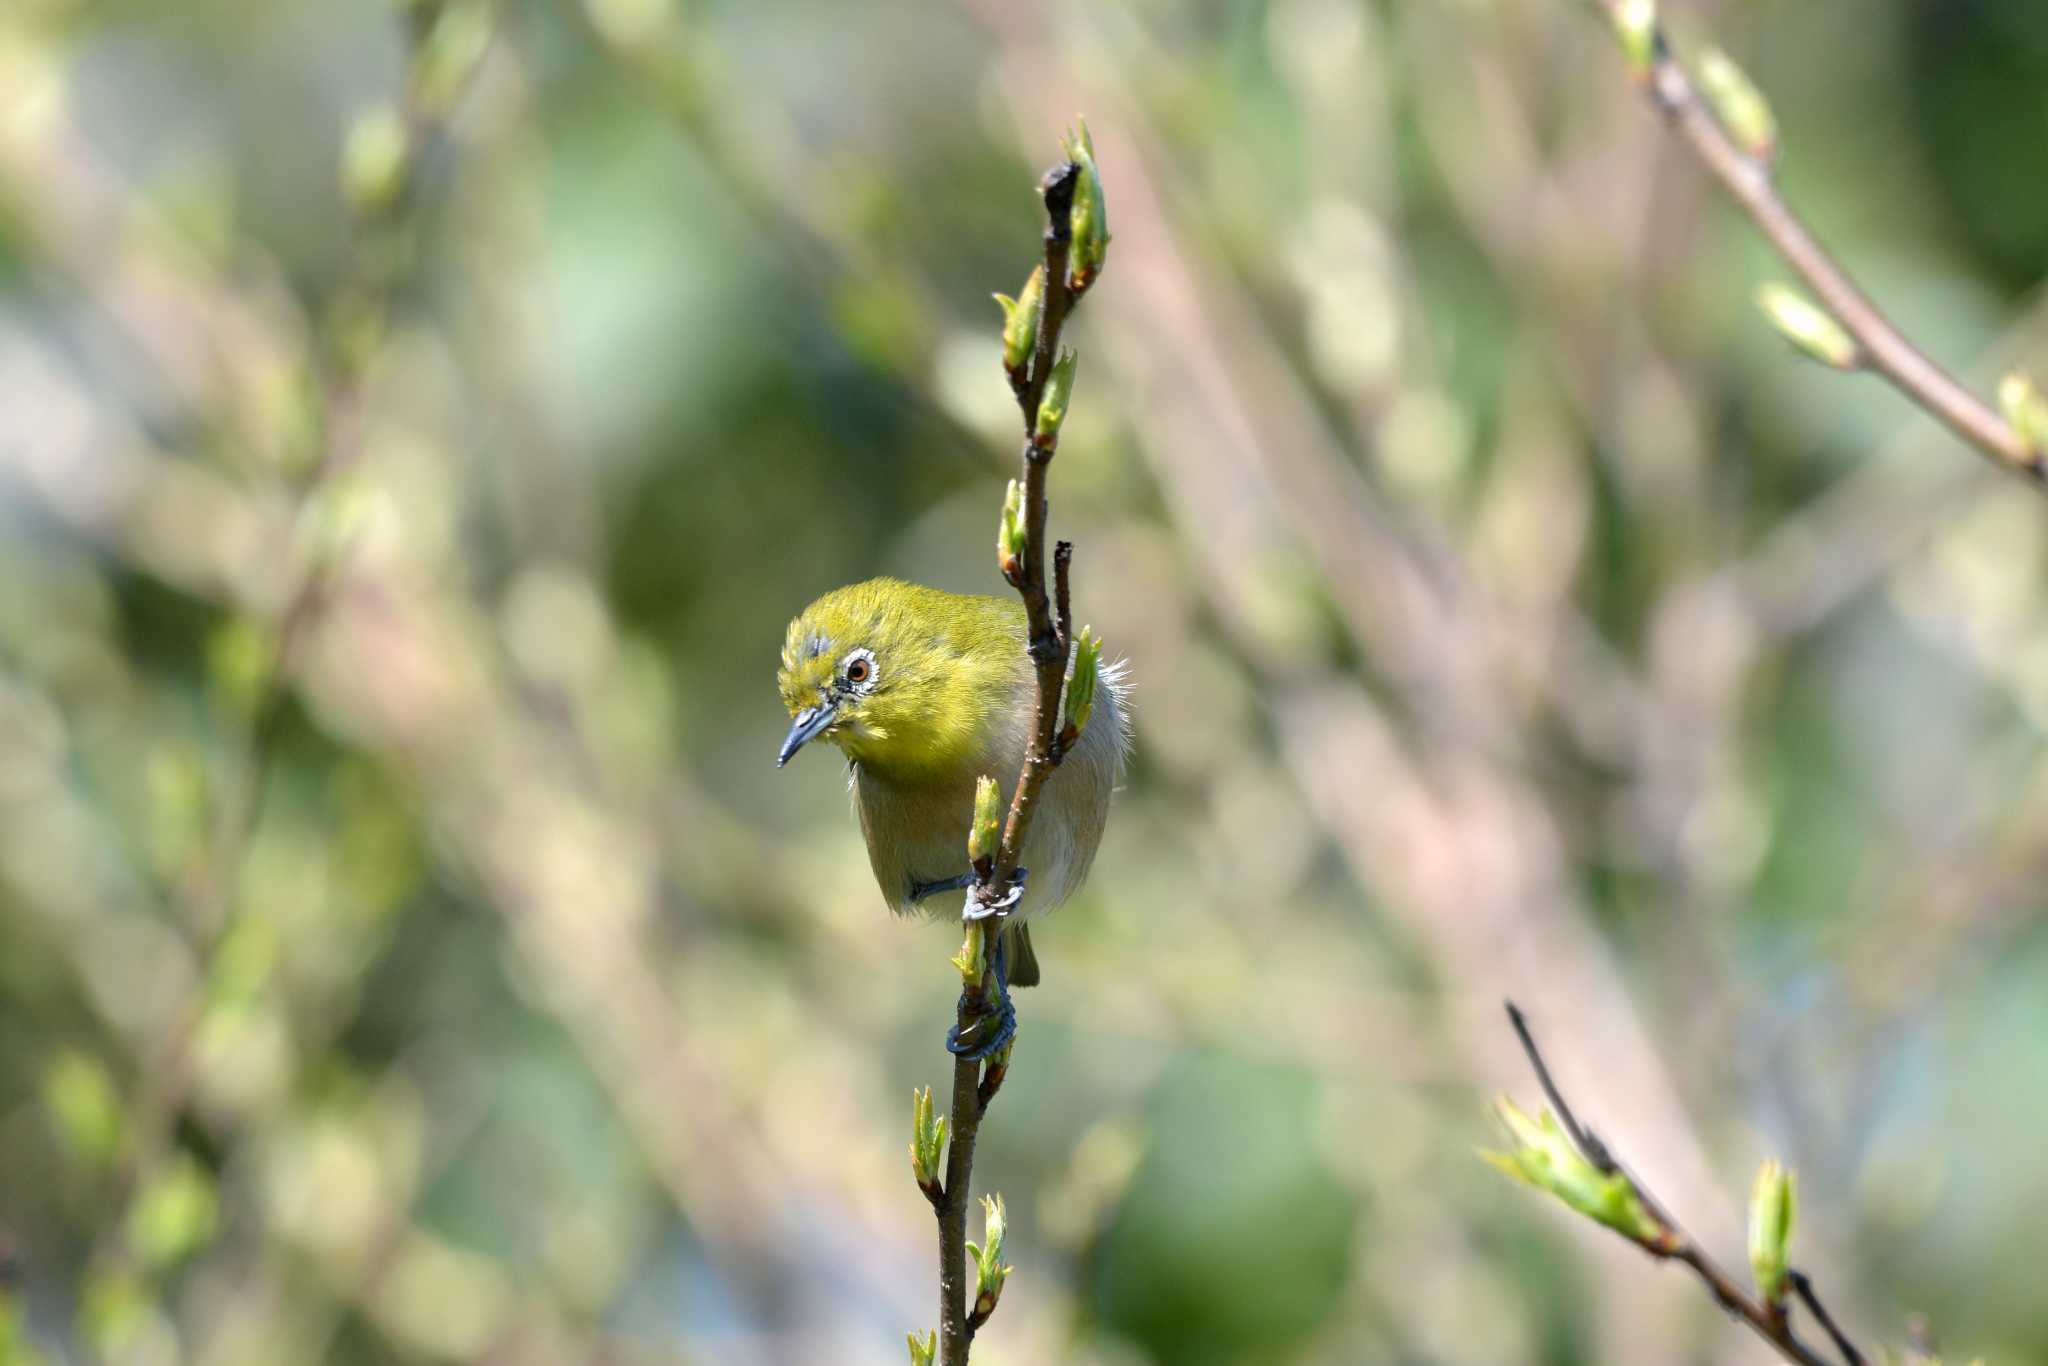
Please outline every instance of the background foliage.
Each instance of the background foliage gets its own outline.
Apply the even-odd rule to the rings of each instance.
[[[748,3],[15,0],[0,11],[0,1215],[9,1254],[0,1361],[889,1363],[932,1313],[931,1225],[903,1161],[910,1089],[942,1077],[951,935],[884,917],[828,756],[777,773],[773,661],[785,620],[820,590],[877,572],[996,592],[990,532],[1015,452],[990,290],[1015,290],[1036,250],[1032,183],[1076,109],[1094,127],[1118,244],[1073,335],[1083,368],[1052,489],[1058,526],[1078,542],[1076,611],[1133,661],[1139,748],[1091,888],[1038,938],[1045,969],[978,1171],[1008,1195],[1015,1275],[977,1361],[1118,1363],[1756,1361],[1695,1290],[1508,1186],[1473,1158],[1489,1093],[1525,1083],[1497,1001],[1528,1006],[1573,1093],[1695,1229],[1738,1261],[1737,1205],[1765,1151],[1801,1169],[1803,1256],[1869,1337],[1924,1310],[1959,1356],[2048,1358],[2038,1214],[2048,1196],[2048,946],[2037,879],[2048,851],[2048,512],[1878,387],[1793,363],[1747,302],[1771,265],[1629,89],[1599,21],[1567,0],[1276,0],[1269,4]],[[1918,340],[1981,375],[2042,356],[2036,289],[2048,236],[2040,115],[2048,16],[1998,0],[1707,0],[1668,7],[1681,38],[1712,29],[1774,97],[1790,194]],[[366,113],[425,111],[397,164]]]

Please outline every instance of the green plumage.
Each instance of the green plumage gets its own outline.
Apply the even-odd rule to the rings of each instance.
[[[952,594],[889,579],[875,579],[834,591],[817,600],[790,624],[777,678],[783,702],[796,721],[782,758],[814,736],[837,744],[849,760],[854,803],[878,885],[892,910],[958,914],[965,894],[957,889],[913,901],[912,888],[955,878],[967,870],[966,848],[977,777],[993,776],[1007,805],[1028,745],[1036,682],[1025,649],[1026,615],[1016,600]],[[1127,711],[1122,666],[1103,669],[1093,715],[1075,746],[1047,781],[1022,854],[1030,879],[1009,943],[1011,982],[1023,986],[1037,980],[1037,964],[1022,921],[1065,900],[1083,881],[1097,849],[1127,746]]]

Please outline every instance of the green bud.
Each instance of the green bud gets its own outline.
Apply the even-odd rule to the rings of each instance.
[[[1000,826],[999,788],[992,777],[985,775],[978,778],[972,822],[969,835],[968,850],[970,863],[978,866],[995,853]]]
[[[2030,453],[2038,455],[2048,451],[2048,404],[2033,381],[2024,374],[2016,371],[2008,374],[2001,382],[1998,391],[1998,398],[2006,420],[2020,435]]]
[[[162,1270],[176,1264],[206,1244],[212,1237],[217,1223],[218,1201],[212,1177],[188,1154],[180,1153],[149,1180],[130,1213],[128,1231],[130,1242],[147,1264]]]
[[[918,1185],[930,1193],[939,1188],[940,1166],[944,1148],[947,1125],[946,1117],[935,1114],[930,1087],[924,1087],[913,1093],[913,1136],[910,1147],[914,1175]]]
[[[937,1348],[937,1337],[935,1331],[922,1334],[912,1333],[907,1335],[907,1339],[911,1366],[933,1366]]]
[[[1822,308],[1789,286],[1772,282],[1758,292],[1758,303],[1772,323],[1784,337],[1807,356],[1833,368],[1845,370],[1857,368],[1861,360],[1860,348],[1840,323]]]
[[[977,1322],[985,1322],[993,1312],[999,1300],[1004,1283],[1013,1268],[1001,1263],[1005,1230],[1005,1212],[1002,1196],[982,1197],[985,1215],[985,1238],[982,1246],[970,1241],[967,1246],[976,1263],[976,1281],[973,1316]]]
[[[106,1069],[98,1059],[78,1050],[68,1050],[58,1055],[45,1072],[42,1084],[43,1099],[59,1138],[75,1159],[92,1166],[106,1166],[117,1156],[124,1140],[125,1121],[120,1096]]]
[[[1073,673],[1068,683],[1066,697],[1067,729],[1077,736],[1085,728],[1091,715],[1100,672],[1101,638],[1085,625],[1075,639]]]
[[[411,153],[407,129],[397,108],[385,104],[358,115],[349,129],[343,153],[342,184],[349,203],[359,214],[372,215],[389,208],[396,201],[406,182]]]
[[[1006,581],[1016,583],[1021,572],[1027,543],[1026,528],[1022,502],[1023,490],[1021,483],[1013,479],[1009,483],[999,525],[998,548],[999,569]]]
[[[1496,1111],[1516,1145],[1507,1153],[1483,1152],[1481,1156],[1503,1172],[1531,1186],[1550,1193],[1572,1209],[1645,1246],[1658,1246],[1667,1239],[1669,1231],[1648,1211],[1626,1176],[1619,1171],[1603,1173],[1581,1154],[1550,1111],[1542,1111],[1539,1119],[1532,1119],[1503,1096]]]
[[[1071,234],[1069,285],[1076,292],[1086,289],[1102,269],[1111,237],[1107,222],[1106,199],[1085,120],[1077,116],[1078,133],[1063,140],[1065,155],[1080,171],[1070,212],[1069,224]]]
[[[1716,48],[1707,50],[1699,64],[1700,82],[1721,122],[1738,144],[1753,158],[1767,163],[1775,159],[1777,147],[1777,126],[1770,105],[1757,87],[1726,53]]]
[[[970,988],[977,987],[982,981],[987,968],[984,938],[979,923],[970,923],[966,926],[964,939],[960,952],[949,960],[959,971],[966,986]]]
[[[1656,57],[1658,38],[1656,0],[1610,0],[1610,16],[1632,73],[1639,77],[1647,77],[1653,68]]]
[[[1776,1305],[1783,1300],[1789,1259],[1789,1243],[1796,1221],[1796,1185],[1794,1175],[1773,1158],[1761,1164],[1753,1189],[1749,1213],[1749,1256],[1757,1287],[1767,1301]]]
[[[1043,304],[1044,271],[1041,265],[1035,267],[1016,299],[999,293],[993,296],[1004,311],[1003,343],[1005,368],[1014,375],[1022,374],[1029,363],[1034,352]]]
[[[1034,443],[1041,447],[1049,447],[1055,442],[1065,417],[1073,386],[1077,362],[1077,355],[1072,350],[1063,350],[1053,366],[1042,394],[1036,417]]]

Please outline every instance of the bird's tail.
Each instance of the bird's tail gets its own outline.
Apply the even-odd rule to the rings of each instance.
[[[1004,952],[1008,986],[1020,988],[1036,986],[1041,982],[1040,966],[1035,956],[1027,924],[1014,923],[1005,930]]]

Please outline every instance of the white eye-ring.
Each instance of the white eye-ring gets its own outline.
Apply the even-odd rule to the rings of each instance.
[[[842,678],[851,686],[864,691],[873,687],[878,675],[872,652],[864,647],[852,650],[842,659],[840,671]]]

